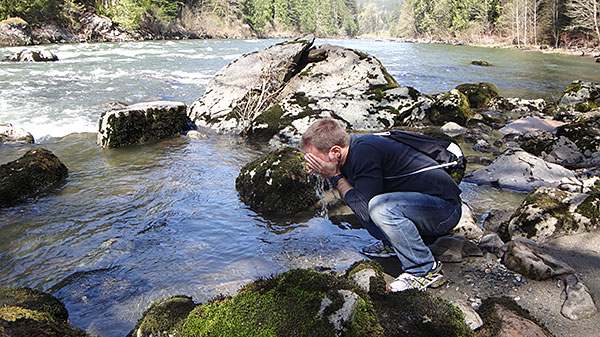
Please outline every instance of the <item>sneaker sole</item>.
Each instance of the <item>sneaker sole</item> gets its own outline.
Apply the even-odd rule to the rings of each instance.
[[[420,288],[418,289],[422,291],[429,287],[434,289],[439,287],[443,285],[444,284],[446,280],[444,276],[444,275],[439,274],[433,279],[424,285]]]
[[[386,253],[387,254],[373,253],[372,253],[360,252],[364,255],[368,257],[377,258],[385,258],[394,257],[398,255]]]

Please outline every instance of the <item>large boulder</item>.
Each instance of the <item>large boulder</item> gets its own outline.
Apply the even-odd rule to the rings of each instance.
[[[40,337],[51,337],[55,336],[76,337],[83,337],[88,336],[84,331],[71,326],[68,321],[68,313],[63,304],[57,299],[51,295],[27,288],[0,288],[0,336],[23,337],[35,336]]]
[[[352,282],[331,275],[308,270],[292,270],[271,278],[259,280],[246,286],[234,297],[200,305],[190,313],[183,326],[183,335],[194,336],[327,336],[383,336],[383,330],[379,324],[369,297]]]
[[[465,125],[468,120],[473,117],[467,96],[457,89],[454,89],[446,93],[441,93],[435,96],[435,100],[431,107],[431,109],[427,111],[427,115],[430,122],[435,125],[442,125],[448,122],[455,122],[460,125]]]
[[[564,108],[573,108],[575,111],[584,112],[594,109],[600,106],[600,83],[596,82],[592,82],[574,81],[563,93],[559,101],[559,107]]]
[[[283,214],[292,214],[307,209],[316,204],[319,199],[316,191],[318,178],[314,176],[310,180],[306,168],[303,154],[298,148],[284,147],[284,148],[268,153],[245,165],[236,180],[236,188],[240,195],[241,199],[253,209],[259,212]]]
[[[525,237],[537,243],[544,243],[549,239],[568,234],[580,233],[593,228],[600,220],[600,191],[596,188],[587,193],[570,192],[550,187],[540,187],[529,194],[513,215],[508,226],[509,235],[513,239],[519,237]]]
[[[32,43],[31,34],[28,23],[25,21],[17,17],[13,17],[0,21],[0,47],[7,46],[21,46],[28,45]]]
[[[525,117],[516,120],[510,123],[499,130],[501,132],[504,134],[523,134],[534,131],[552,131],[561,126],[566,124],[562,122],[544,118],[536,117]]]
[[[190,106],[190,118],[199,126],[212,128],[220,131],[240,133],[250,129],[257,111],[264,111],[272,101],[274,96],[280,91],[282,86],[296,71],[303,55],[314,42],[314,36],[309,35],[302,38],[287,42],[277,44],[263,51],[245,55],[218,71],[206,86],[205,94]]]
[[[164,300],[154,303],[149,309],[145,311],[141,319],[137,322],[135,328],[126,336],[131,337],[167,337],[180,334],[183,324],[189,314],[196,306],[196,305],[189,296],[175,296]]]
[[[521,149],[512,148],[507,150],[490,165],[475,171],[465,177],[464,180],[478,184],[491,185],[495,187],[512,189],[522,191],[530,191],[541,186],[557,186],[562,183],[580,184],[577,180],[574,172],[556,164],[549,163],[540,158],[532,155]]]
[[[0,144],[34,144],[34,137],[30,133],[25,130],[21,128],[14,127],[11,123],[0,123]]]
[[[5,59],[6,61],[17,62],[51,62],[58,61],[58,57],[52,52],[47,50],[21,50],[23,51],[16,52],[9,56]]]
[[[157,101],[153,102],[146,102],[134,104],[121,109],[111,110],[102,114],[99,121],[99,131],[97,137],[97,143],[104,148],[115,148],[154,141],[177,135],[189,128],[189,119],[187,115],[186,106],[184,102],[162,101]]]
[[[471,83],[461,84],[455,88],[467,96],[471,108],[477,109],[481,109],[486,108],[488,104],[492,98],[499,97],[499,93],[498,89],[495,85],[490,83],[481,82],[479,83]]]
[[[42,148],[28,151],[20,158],[16,160],[0,166],[0,207],[5,207],[12,206],[24,200],[37,194],[48,190],[67,177],[68,170],[64,164],[51,152]]]
[[[572,274],[576,271],[565,263],[551,256],[535,243],[524,239],[517,239],[509,242],[506,246],[506,251],[503,256],[503,261],[507,268],[511,270],[519,273],[528,278],[536,280],[545,280],[550,278],[568,274]]]
[[[490,100],[487,107],[488,109],[498,111],[503,111],[517,113],[522,116],[536,116],[545,111],[547,107],[547,102],[543,99],[533,99],[513,98],[495,97]]]

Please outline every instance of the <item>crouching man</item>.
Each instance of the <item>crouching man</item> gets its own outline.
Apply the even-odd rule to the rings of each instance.
[[[404,272],[389,285],[389,291],[401,291],[414,288],[422,290],[428,287],[437,287],[444,282],[441,262],[436,261],[428,247],[423,242],[422,235],[443,235],[452,230],[460,220],[461,214],[460,189],[451,177],[441,168],[429,170],[416,174],[406,174],[437,164],[434,160],[407,145],[386,137],[369,134],[348,134],[334,119],[324,118],[313,123],[302,136],[301,145],[306,154],[305,158],[309,171],[324,176],[339,193],[371,235],[380,241],[363,248],[363,253],[370,257],[383,257],[398,256]]]

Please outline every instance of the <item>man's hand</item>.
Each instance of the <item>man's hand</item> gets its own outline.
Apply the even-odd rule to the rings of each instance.
[[[329,162],[323,160],[311,153],[306,153],[305,158],[309,173],[316,173],[321,175],[327,179],[340,173],[339,166],[339,162],[336,158]]]

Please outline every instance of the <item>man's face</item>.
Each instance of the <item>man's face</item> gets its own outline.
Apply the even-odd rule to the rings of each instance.
[[[313,146],[310,145],[305,148],[306,153],[309,154],[309,153],[315,156],[326,163],[332,163],[337,164],[337,161],[334,162],[332,157],[328,153],[324,153],[318,150]]]

